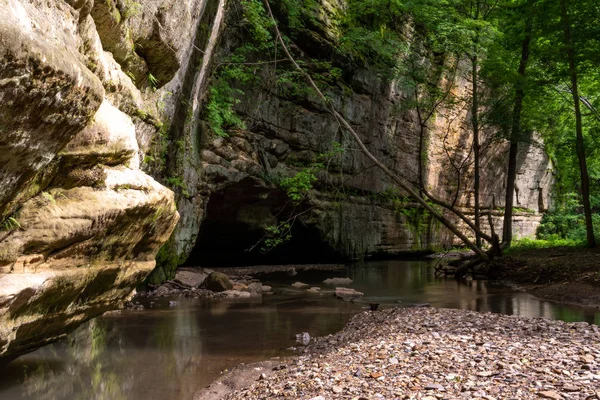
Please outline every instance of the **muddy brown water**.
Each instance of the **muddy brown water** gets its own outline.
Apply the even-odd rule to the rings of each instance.
[[[412,306],[428,303],[435,307],[457,308],[600,324],[600,311],[556,305],[503,286],[484,281],[460,282],[435,278],[431,261],[374,261],[348,266],[345,271],[307,272],[291,277],[285,274],[273,274],[263,277],[263,283],[272,284],[277,294],[249,300],[141,299],[148,309],[141,311],[125,311],[100,317],[83,325],[66,339],[23,356],[0,370],[0,399],[146,399],[150,400],[191,399],[196,391],[216,379],[223,370],[240,364],[293,355],[294,335],[301,332],[309,332],[311,336],[326,335],[340,330],[354,313],[369,307],[369,303],[379,303],[383,306]],[[355,304],[334,299],[323,279],[335,276],[351,277],[355,282],[350,286],[365,293],[365,298]],[[293,290],[290,284],[299,281],[323,288],[323,295],[307,294],[305,290]]]

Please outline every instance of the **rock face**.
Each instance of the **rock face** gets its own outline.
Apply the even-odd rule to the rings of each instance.
[[[407,199],[355,148],[320,102],[309,94],[293,95],[264,86],[235,83],[242,92],[232,110],[247,123],[244,129],[228,129],[226,137],[217,137],[211,129],[206,110],[210,89],[218,82],[218,68],[234,49],[244,45],[245,24],[237,2],[198,0],[56,0],[4,0],[0,5],[0,170],[0,358],[6,360],[61,337],[81,322],[119,305],[152,269],[150,280],[156,282],[174,278],[177,265],[187,263],[324,262],[431,249],[452,242],[451,235]],[[415,182],[420,151],[415,114],[399,107],[407,98],[398,82],[382,79],[376,71],[337,60],[345,74],[330,85],[327,95],[357,130],[371,151],[395,172]],[[446,127],[450,121],[460,121],[444,139],[432,132],[427,143],[426,181],[431,190],[447,200],[453,194],[444,192],[456,179],[445,156],[448,145],[457,159],[463,156],[468,133],[459,127],[467,115],[445,116],[441,113],[434,126]],[[338,16],[344,13],[345,1],[314,1],[309,22],[298,39],[296,51],[318,61],[338,46]],[[523,149],[516,205],[539,212],[549,207],[550,165],[543,151],[533,145]],[[335,149],[334,142],[343,148],[319,171],[308,202],[293,206],[280,183]],[[489,170],[483,171],[483,204],[501,208],[504,145],[496,145],[487,153]],[[284,243],[276,250],[260,252],[266,231],[287,222]],[[458,201],[467,211],[472,201],[468,190],[471,173],[466,171]],[[524,221],[514,225],[528,235],[536,227],[530,213],[516,215]],[[269,77],[269,63],[255,65],[256,77]],[[456,86],[466,91],[465,81]]]
[[[0,218],[0,361],[5,361],[62,337],[83,321],[118,307],[154,268],[156,253],[168,239],[178,219],[173,192],[140,170],[140,145],[144,131],[159,130],[149,112],[160,94],[145,88],[148,84],[141,76],[148,71],[166,82],[171,79],[188,49],[180,41],[189,43],[191,34],[170,32],[177,43],[170,43],[152,28],[160,2],[143,2],[134,19],[120,2],[7,0],[0,4]],[[145,44],[146,58],[134,54],[125,39]],[[198,20],[198,10],[181,14],[182,21]],[[197,8],[198,4],[191,1],[172,6],[179,10],[185,6]],[[122,37],[124,31],[137,33],[133,36]],[[165,52],[166,47],[182,51]]]
[[[230,129],[227,137],[218,137],[211,131],[206,113],[201,115],[197,135],[184,134],[179,138],[185,145],[173,149],[173,171],[182,170],[185,190],[177,189],[178,209],[185,214],[172,239],[170,265],[156,275],[170,275],[175,264],[187,261],[191,265],[214,265],[274,262],[326,262],[408,252],[427,252],[453,243],[453,237],[416,204],[407,199],[356,147],[340,129],[337,122],[317,98],[309,94],[290,94],[284,89],[273,90],[277,84],[244,84],[229,82],[240,91],[234,112],[246,122],[246,127]],[[430,191],[446,201],[453,201],[455,188],[459,188],[457,203],[468,215],[473,204],[472,168],[465,168],[459,180],[453,166],[469,156],[470,132],[466,110],[442,110],[432,122],[426,138],[424,152],[419,149],[419,126],[416,113],[402,106],[411,99],[399,82],[381,78],[377,71],[351,64],[348,60],[336,60],[339,37],[336,21],[345,11],[345,1],[313,1],[314,9],[297,35],[294,47],[295,54],[303,54],[307,63],[333,59],[343,71],[343,77],[328,85],[327,96],[361,136],[371,152],[389,168],[411,182],[418,182],[419,155],[426,153],[424,180]],[[532,138],[531,144],[521,145],[515,206],[528,210],[515,216],[516,237],[533,236],[542,211],[549,207],[552,167],[538,139]],[[507,150],[507,143],[492,144],[484,154],[481,196],[482,205],[502,215]],[[325,170],[319,170],[308,203],[293,208],[280,183],[336,149],[334,142],[344,151],[331,158]],[[245,44],[244,33],[233,28],[247,23],[236,12],[228,12],[227,29],[222,32],[219,45],[211,56],[213,66],[225,61],[234,49]],[[266,228],[276,226],[292,219],[290,240],[263,256],[260,251]],[[262,82],[271,82],[272,66],[257,64],[252,73]],[[457,77],[457,98],[468,93],[468,81]],[[215,66],[211,83],[216,84],[220,78]],[[496,232],[501,233],[501,218],[495,218]],[[283,14],[280,23],[285,31],[287,18]]]

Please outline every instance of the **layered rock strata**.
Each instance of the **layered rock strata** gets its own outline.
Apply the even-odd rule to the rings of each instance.
[[[152,120],[147,112],[162,94],[150,89],[147,80],[151,73],[165,82],[173,77],[190,45],[190,35],[173,35],[174,43],[162,38],[160,24],[175,21],[162,19],[159,8],[164,2],[67,1],[7,0],[0,5],[0,182],[0,361],[5,361],[64,336],[82,322],[119,306],[154,268],[156,253],[170,235],[178,219],[173,193],[140,169],[141,154],[138,142],[143,142],[143,132],[159,129],[141,120]],[[189,13],[190,24],[198,20],[197,4],[185,3],[195,10]],[[135,43],[145,46],[144,58],[133,50]],[[171,4],[181,12],[182,4]]]

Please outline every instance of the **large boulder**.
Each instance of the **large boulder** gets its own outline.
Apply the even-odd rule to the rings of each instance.
[[[61,338],[86,320],[118,307],[131,296],[134,289],[154,268],[156,254],[169,237],[178,219],[173,193],[139,169],[140,156],[133,119],[113,102],[118,85],[94,74],[103,68],[92,63],[85,53],[93,47],[88,39],[93,35],[99,41],[88,16],[92,1],[70,1],[44,2],[36,0],[8,0],[0,2],[0,167],[0,363]],[[109,55],[97,52],[103,63],[113,72],[128,80]],[[139,91],[134,97],[141,99]]]
[[[211,272],[206,278],[203,283],[203,286],[207,289],[216,292],[221,292],[233,289],[233,285],[229,278],[225,274],[218,272]]]
[[[174,281],[183,285],[188,286],[194,288],[200,287],[203,283],[209,274],[205,273],[203,270],[199,269],[191,270],[193,269],[182,269],[177,271],[175,276]]]

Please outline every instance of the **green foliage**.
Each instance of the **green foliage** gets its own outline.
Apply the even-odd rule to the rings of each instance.
[[[130,78],[133,83],[135,83],[136,79],[134,74],[130,71],[126,71],[126,75]]]
[[[208,123],[212,131],[219,137],[228,137],[227,129],[235,128],[238,129],[245,129],[245,125],[243,121],[235,112],[233,107],[241,101],[234,97],[234,94],[244,94],[241,90],[232,88],[226,81],[221,80],[210,89],[210,95],[207,107],[207,117]]]
[[[47,192],[44,191],[40,194],[42,194],[42,196],[47,202],[52,204],[56,203],[56,201],[53,195]]]
[[[537,239],[549,241],[558,241],[565,240],[577,243],[585,242],[586,238],[585,215],[573,212],[561,212],[555,211],[544,214],[541,222],[537,230],[536,235]],[[594,213],[592,217],[595,232],[600,232],[600,215]]]
[[[302,170],[292,177],[282,179],[280,183],[280,187],[285,190],[288,196],[293,202],[297,204],[304,200],[313,187],[313,183],[317,181],[317,178],[315,174],[316,167],[314,166]]]
[[[271,20],[268,16],[264,8],[261,0],[241,0],[241,3],[243,11],[244,20],[246,23],[247,28],[250,32],[255,43],[259,43],[261,48],[269,47],[273,40],[270,28],[272,28],[273,24]]]
[[[9,217],[3,221],[0,225],[0,230],[9,231],[13,231],[21,228],[21,226],[19,222],[13,217]]]
[[[124,19],[128,19],[132,17],[140,14],[142,10],[142,6],[140,2],[133,0],[124,0],[123,4],[123,8],[121,11],[121,15]]]
[[[150,73],[148,73],[147,77],[150,88],[154,91],[160,86],[160,84],[159,80]]]
[[[290,223],[286,221],[278,225],[269,226],[265,228],[265,239],[263,239],[263,244],[261,248],[261,252],[266,253],[282,244],[286,243],[292,238],[291,229],[292,227]]]
[[[585,241],[580,241],[569,239],[560,239],[546,240],[538,239],[536,240],[525,238],[517,240],[513,240],[510,247],[505,250],[505,254],[513,254],[519,252],[519,251],[543,249],[557,247],[585,247]]]
[[[355,62],[361,65],[373,67],[386,74],[395,69],[397,65],[398,56],[406,50],[406,42],[402,37],[400,31],[406,16],[404,12],[404,6],[399,0],[351,0],[348,4],[348,9],[343,19],[342,26],[343,35],[340,40],[340,51],[348,56]]]
[[[176,189],[180,189],[183,195],[187,197],[189,196],[189,192],[187,186],[184,181],[182,177],[178,176],[171,176],[166,179],[166,182],[171,188]]]

